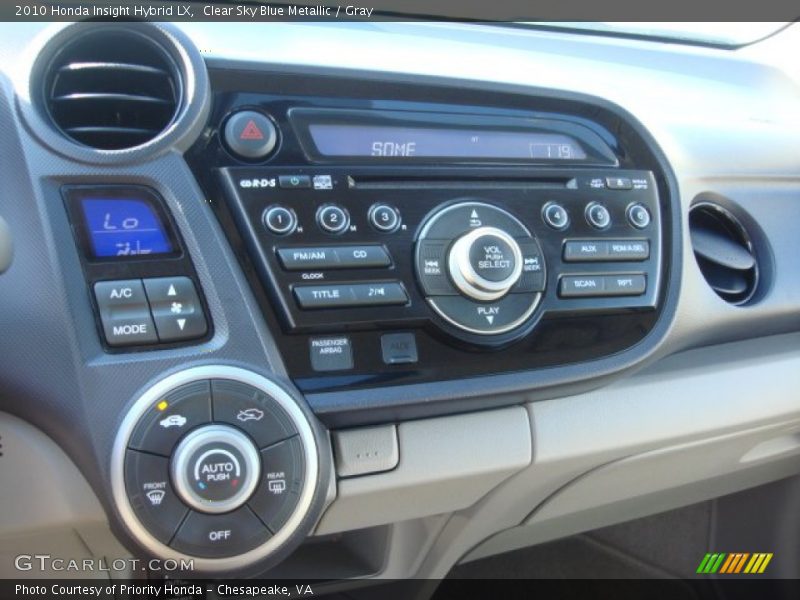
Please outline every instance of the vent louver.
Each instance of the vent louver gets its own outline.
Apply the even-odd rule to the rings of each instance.
[[[754,294],[758,280],[758,266],[750,239],[746,230],[736,218],[727,210],[718,205],[710,203],[701,203],[690,209],[689,220],[691,240],[695,256],[701,271],[709,285],[721,298],[732,304],[739,305],[748,301]]]
[[[177,67],[164,48],[148,37],[129,30],[106,30],[89,32],[76,38],[57,53],[44,74],[44,103],[53,122],[66,136],[83,145],[105,150],[119,150],[142,145],[153,139],[168,127],[175,117],[181,100],[181,81]]]

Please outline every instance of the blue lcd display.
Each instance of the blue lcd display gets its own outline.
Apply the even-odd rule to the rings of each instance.
[[[98,258],[169,254],[173,252],[173,246],[158,215],[151,203],[143,199],[127,198],[82,198],[81,203],[94,256]]]

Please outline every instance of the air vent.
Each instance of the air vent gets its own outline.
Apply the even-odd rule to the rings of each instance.
[[[700,269],[708,283],[719,296],[731,304],[739,305],[748,301],[754,294],[758,280],[758,266],[748,233],[738,220],[727,210],[718,205],[710,203],[702,203],[694,206],[690,211],[689,218],[690,232],[694,253]]]
[[[43,79],[44,104],[53,122],[66,136],[83,145],[104,150],[120,150],[142,145],[153,139],[168,127],[175,118],[181,99],[181,81],[177,67],[164,48],[146,35],[128,29],[104,28],[83,33],[65,45],[54,57],[46,69]]]

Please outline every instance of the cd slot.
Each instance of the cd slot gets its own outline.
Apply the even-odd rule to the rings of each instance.
[[[384,189],[534,189],[575,189],[577,185],[575,178],[508,178],[504,179],[436,178],[377,178],[348,176],[348,188],[369,190]]]

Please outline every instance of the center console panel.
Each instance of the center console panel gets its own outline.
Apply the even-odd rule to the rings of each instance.
[[[211,72],[216,92],[211,131],[186,155],[248,272],[293,381],[306,393],[452,380],[560,366],[611,356],[636,346],[653,330],[663,309],[670,268],[672,228],[670,191],[664,166],[633,125],[611,111],[574,99],[465,92],[456,98],[450,89],[407,85],[333,85],[324,78],[304,80],[287,76],[255,84],[233,71]]]

